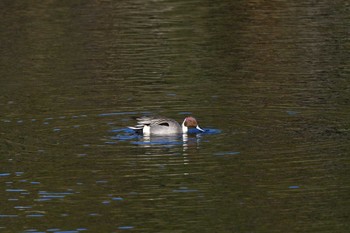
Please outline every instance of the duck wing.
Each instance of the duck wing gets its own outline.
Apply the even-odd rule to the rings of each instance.
[[[142,116],[144,117],[137,118],[137,123],[136,127],[143,127],[145,125],[154,126],[158,125],[165,126],[169,126],[169,122],[174,121],[174,120],[168,118],[157,116]]]

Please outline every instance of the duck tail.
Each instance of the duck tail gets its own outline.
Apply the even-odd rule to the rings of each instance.
[[[135,130],[133,131],[137,134],[142,134],[143,132],[143,128],[135,127],[133,127],[129,126],[128,128],[132,130]]]

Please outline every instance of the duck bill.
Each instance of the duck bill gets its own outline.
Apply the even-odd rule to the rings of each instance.
[[[202,132],[206,132],[204,130],[197,125],[196,128],[198,130]]]

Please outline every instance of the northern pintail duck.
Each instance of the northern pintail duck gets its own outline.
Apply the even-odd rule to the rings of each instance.
[[[190,116],[185,118],[181,125],[173,119],[168,118],[161,116],[144,116],[137,119],[137,126],[128,128],[132,129],[136,131],[134,132],[141,133],[146,136],[153,135],[163,135],[186,134],[189,127],[193,127],[197,129],[202,132],[204,132],[204,130],[200,128],[195,118]]]

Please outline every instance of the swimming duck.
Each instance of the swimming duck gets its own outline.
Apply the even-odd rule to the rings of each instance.
[[[193,127],[202,132],[204,132],[204,130],[200,128],[195,118],[190,116],[185,118],[181,125],[176,121],[174,119],[168,118],[161,116],[144,116],[137,119],[137,125],[134,127],[128,127],[138,133],[141,133],[146,136],[153,135],[163,135],[186,134],[189,127]]]

